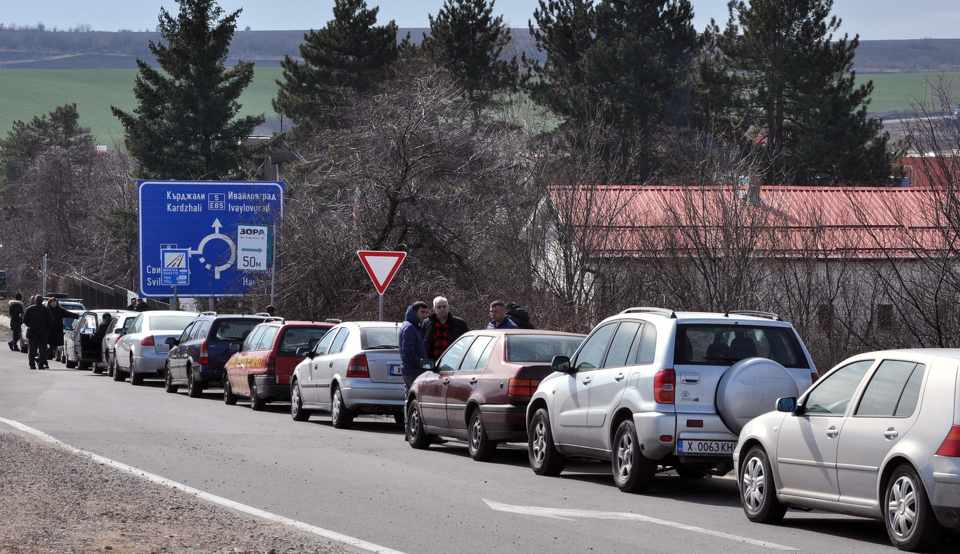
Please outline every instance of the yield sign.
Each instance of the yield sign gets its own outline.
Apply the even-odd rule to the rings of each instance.
[[[395,275],[406,255],[406,252],[382,251],[358,251],[357,253],[364,267],[371,278],[379,294],[383,294]]]

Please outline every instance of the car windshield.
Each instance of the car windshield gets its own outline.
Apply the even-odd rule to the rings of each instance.
[[[550,363],[554,356],[564,356],[571,357],[583,341],[583,337],[571,337],[548,335],[507,335],[506,340],[506,361],[515,363],[522,362],[531,362]]]
[[[302,328],[289,328],[285,331],[281,340],[278,355],[282,357],[290,357],[297,356],[297,350],[303,348],[312,349],[320,340],[328,330],[327,328],[315,327],[304,327]]]
[[[384,327],[380,328],[367,328],[361,329],[361,347],[363,350],[376,349],[393,349],[398,348],[398,332],[396,327]]]
[[[677,328],[674,364],[679,365],[730,365],[745,358],[760,357],[775,361],[788,368],[810,368],[797,337],[792,328],[779,326],[715,324],[679,324]]]
[[[166,315],[164,316],[148,316],[149,328],[156,330],[182,330],[195,319],[196,315]]]

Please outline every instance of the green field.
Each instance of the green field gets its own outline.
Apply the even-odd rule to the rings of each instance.
[[[77,103],[81,124],[90,127],[100,143],[112,147],[115,140],[122,138],[122,127],[110,111],[111,105],[130,111],[136,106],[132,90],[137,70],[129,69],[97,70],[40,70],[0,69],[0,137],[5,137],[15,120],[29,121],[35,116],[47,113],[59,106],[69,103]],[[926,93],[928,81],[936,81],[938,74],[924,73],[858,75],[858,80],[873,80],[875,88],[870,109],[871,113],[907,111]],[[276,80],[282,76],[279,67],[257,68],[254,81],[241,97],[242,114],[265,114],[268,118],[276,117],[269,102],[276,94]],[[960,73],[945,74],[955,79],[960,87]]]
[[[114,141],[122,139],[123,129],[119,122],[111,113],[111,105],[127,111],[132,111],[136,105],[132,87],[138,70],[130,69],[95,70],[42,70],[0,69],[0,137],[5,137],[15,120],[29,121],[35,116],[45,114],[64,104],[76,103],[81,125],[90,127],[98,139],[98,144],[107,144],[112,150]],[[281,77],[281,67],[269,67],[255,69],[255,79],[241,97],[242,115],[265,114],[267,118],[276,117],[270,102],[276,95],[277,86],[275,81]]]

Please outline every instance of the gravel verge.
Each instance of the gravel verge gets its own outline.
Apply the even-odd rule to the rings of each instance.
[[[291,527],[258,519],[200,499],[190,494],[152,483],[20,432],[0,428],[0,531],[0,553],[20,554],[109,552],[128,553],[268,553],[272,554],[301,553],[334,554],[360,552],[340,543],[300,531]]]

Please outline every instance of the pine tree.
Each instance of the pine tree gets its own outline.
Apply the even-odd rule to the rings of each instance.
[[[497,93],[516,91],[519,67],[516,57],[508,61],[501,58],[505,46],[509,44],[511,36],[510,30],[504,25],[502,16],[492,17],[495,1],[479,0],[446,0],[435,18],[429,14],[430,36],[425,34],[421,46],[422,52],[435,62],[449,70],[454,79],[464,89],[467,99],[474,105],[475,115],[481,109],[492,104]]]
[[[57,108],[48,114],[33,118],[32,122],[14,121],[5,139],[0,140],[0,185],[14,183],[20,178],[25,168],[43,151],[52,147],[58,147],[68,150],[92,150],[94,141],[89,128],[79,126],[79,115],[75,104],[69,104]]]
[[[730,18],[722,34],[715,23],[706,31],[707,39],[723,58],[723,71],[707,72],[703,97],[713,98],[722,109],[713,111],[713,116],[738,126],[738,133],[743,140],[762,149],[767,166],[763,181],[768,184],[787,182],[798,184],[881,183],[891,173],[892,165],[887,149],[890,134],[881,132],[883,123],[866,115],[873,87],[872,81],[856,86],[852,65],[859,38],[834,40],[833,33],[839,30],[841,20],[830,16],[833,0],[752,0],[749,6],[740,1],[730,3]]]
[[[158,29],[165,43],[149,43],[150,50],[156,57],[161,69],[155,69],[138,59],[139,74],[133,90],[139,104],[132,115],[112,106],[113,113],[125,127],[125,147],[139,161],[138,174],[143,177],[157,179],[228,179],[237,173],[241,160],[240,141],[249,136],[255,127],[265,121],[263,116],[236,117],[241,108],[238,98],[254,77],[253,63],[241,62],[230,69],[224,66],[240,9],[222,18],[224,11],[212,0],[176,0],[181,7],[176,19],[161,7]]]
[[[336,126],[342,119],[341,109],[352,101],[352,94],[369,92],[389,76],[389,66],[398,59],[400,48],[397,43],[397,25],[392,21],[384,26],[376,26],[378,7],[368,9],[365,0],[335,0],[334,17],[324,28],[304,35],[304,43],[300,45],[301,63],[287,55],[282,63],[283,80],[278,80],[279,90],[277,98],[272,101],[276,111],[287,116],[303,132],[315,127]]]

